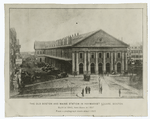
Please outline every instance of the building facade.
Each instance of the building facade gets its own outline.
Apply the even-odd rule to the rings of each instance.
[[[137,61],[142,61],[143,59],[143,50],[141,49],[143,49],[142,45],[137,45],[135,46],[130,46],[128,49],[128,53],[127,51],[128,55],[128,58],[133,60],[134,61],[139,60]]]
[[[21,45],[19,43],[19,39],[17,39],[17,34],[15,29],[13,28],[11,28],[10,31],[10,38],[9,42],[10,40],[9,44],[10,42],[9,48],[10,46],[10,56],[9,54],[10,62],[10,71],[11,73],[15,71],[14,70],[16,66],[16,59],[19,59],[20,57],[20,51]]]
[[[17,34],[15,29],[14,28],[10,28],[9,37],[9,65],[10,79],[10,89],[13,89],[13,78],[15,73],[16,67],[17,66],[16,63],[16,59],[19,59],[20,53],[21,44],[20,46],[19,43],[19,39],[17,39]]]
[[[38,61],[41,62],[45,62],[50,64],[56,67],[69,73],[73,73],[75,72],[78,74],[98,74],[110,72],[114,71],[120,73],[121,73],[128,70],[127,61],[127,49],[128,45],[121,41],[115,38],[104,31],[103,30],[99,30],[97,31],[91,32],[84,34],[76,34],[72,36],[68,36],[64,38],[54,41],[45,41],[47,42],[41,41],[35,41],[34,47],[35,51],[35,55],[38,57]]]

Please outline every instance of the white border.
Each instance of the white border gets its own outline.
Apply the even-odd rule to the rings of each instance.
[[[149,17],[150,7],[149,9],[150,1],[150,0],[121,0],[123,1],[115,0],[97,0],[77,0],[73,1],[65,0],[67,1],[61,0],[41,0],[12,0],[1,0],[0,3],[0,17],[1,17],[0,21],[1,27],[0,26],[1,31],[0,33],[0,37],[2,41],[0,44],[0,50],[1,56],[0,60],[1,64],[0,65],[1,69],[0,74],[1,74],[0,87],[1,88],[0,92],[1,96],[0,101],[1,105],[0,112],[0,119],[4,119],[5,117],[5,102],[4,85],[4,48],[5,40],[4,42],[5,36],[5,26],[4,9],[4,4],[17,3],[24,3],[29,4],[33,3],[42,4],[46,3],[67,4],[100,4],[106,4],[125,3],[147,3],[148,5],[148,15]],[[150,116],[148,116],[149,117],[94,117],[97,118],[106,118],[110,119],[115,118],[113,119],[119,118],[123,119],[130,118],[134,119],[141,118],[148,119]],[[76,117],[50,117],[51,118],[74,118],[72,119],[76,118]],[[93,117],[77,117],[78,118],[80,119],[80,118],[84,119],[85,118],[89,118],[91,119]],[[148,92],[148,100],[149,98],[150,93]],[[149,80],[149,70],[148,71],[148,78]],[[148,109],[148,112],[149,115],[150,115],[150,111]],[[31,117],[34,118],[42,118],[40,117]],[[148,46],[149,46],[150,46],[150,44],[148,41]],[[148,69],[149,69],[149,65],[150,66],[148,62]],[[20,119],[23,118],[21,117],[17,117]],[[150,85],[149,81],[148,81],[148,85],[149,85]],[[148,104],[148,108],[149,109],[150,106]],[[28,118],[29,117],[22,117],[24,118]],[[149,61],[149,55],[148,57],[148,61]],[[148,90],[150,89],[149,86],[148,87]],[[149,51],[149,47],[148,48],[148,52]],[[49,118],[49,117],[45,117],[45,118]],[[149,18],[148,21],[149,23]],[[148,28],[149,30],[149,25]],[[149,34],[148,35],[149,37]]]

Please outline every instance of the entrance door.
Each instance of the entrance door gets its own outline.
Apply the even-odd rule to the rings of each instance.
[[[94,74],[95,72],[95,64],[93,62],[91,65],[91,74]]]
[[[79,65],[79,74],[83,74],[83,64],[81,62]]]
[[[120,73],[121,73],[121,63],[117,63],[117,72]]]
[[[98,67],[99,74],[100,74],[104,73],[102,71],[102,63],[100,63],[99,62]]]
[[[42,58],[40,58],[40,62],[42,62]]]
[[[108,62],[106,65],[106,74],[107,72],[110,73],[110,64]]]

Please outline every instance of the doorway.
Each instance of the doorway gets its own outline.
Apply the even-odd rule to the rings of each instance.
[[[79,74],[83,74],[83,64],[81,62],[79,65]]]
[[[103,73],[102,68],[102,63],[100,63],[99,62],[98,67],[99,74],[102,74]]]
[[[110,73],[110,63],[107,63],[106,66],[106,74],[107,72]]]
[[[121,63],[117,63],[117,72],[120,73],[121,73]]]
[[[91,65],[91,74],[95,74],[95,64],[93,62]]]

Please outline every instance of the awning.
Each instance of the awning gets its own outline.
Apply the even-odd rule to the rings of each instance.
[[[67,61],[71,61],[72,59],[60,57],[53,56],[44,54],[40,54],[36,56],[47,57],[60,60]]]

